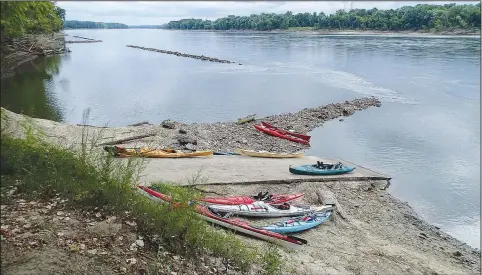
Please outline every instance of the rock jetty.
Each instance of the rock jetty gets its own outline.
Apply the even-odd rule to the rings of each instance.
[[[70,40],[72,41],[67,41],[65,42],[71,44],[76,43],[95,43],[104,42],[101,40],[82,40],[78,41]]]
[[[156,52],[173,55],[190,58],[206,61],[221,63],[231,64],[236,63],[232,61],[219,59],[217,58],[209,57],[202,55],[195,55],[182,53],[173,51],[163,50],[152,48],[148,48],[139,46],[129,45],[125,45],[128,47],[140,49],[150,51]],[[241,65],[243,64],[237,63]]]

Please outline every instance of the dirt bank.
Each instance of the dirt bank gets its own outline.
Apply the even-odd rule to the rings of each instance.
[[[296,234],[296,236],[306,239],[309,243],[296,253],[284,253],[285,261],[291,267],[286,274],[347,274],[480,274],[480,252],[459,241],[419,218],[409,205],[396,199],[386,192],[375,188],[377,182],[354,182],[318,183],[311,182],[281,185],[215,185],[202,187],[211,196],[237,195],[250,195],[266,189],[274,193],[295,193],[302,192],[306,194],[301,203],[321,205],[319,193],[332,191],[341,207],[329,222],[307,232]],[[270,220],[249,220],[253,224],[261,225],[274,222]],[[266,244],[244,237],[239,237],[246,241],[261,246]]]
[[[328,120],[351,115],[358,111],[381,105],[377,98],[370,97],[312,108],[307,108],[295,113],[290,113],[268,116],[245,124],[239,125],[235,122],[188,124],[172,121],[165,121],[159,125],[143,124],[136,126],[114,127],[84,127],[76,125],[69,125],[41,119],[28,119],[42,131],[48,141],[67,147],[72,146],[77,146],[81,143],[82,131],[88,131],[90,139],[95,139],[97,143],[127,139],[127,138],[141,135],[152,134],[152,136],[120,143],[126,146],[140,146],[167,147],[177,149],[206,149],[227,152],[232,152],[239,148],[277,152],[297,152],[309,148],[309,145],[305,145],[288,141],[264,134],[254,129],[253,124],[265,121],[279,127],[294,130],[301,133],[306,133],[322,125]],[[2,109],[6,119],[4,124],[7,130],[12,132],[14,136],[23,137],[22,131],[18,127],[20,121],[25,121],[27,117]]]
[[[144,274],[242,274],[228,265],[223,264],[221,259],[210,257],[204,257],[200,259],[187,259],[181,256],[169,252],[155,242],[155,236],[146,236],[128,214],[122,217],[112,216],[101,209],[84,210],[67,208],[65,199],[59,197],[46,201],[30,200],[15,193],[15,189],[2,188],[1,221],[1,274]]]
[[[12,76],[14,73],[15,68],[26,62],[30,61],[40,56],[44,56],[69,52],[68,48],[65,45],[65,35],[62,33],[58,33],[51,35],[29,35],[25,37],[2,43],[1,48],[1,66],[0,70],[1,78]]]

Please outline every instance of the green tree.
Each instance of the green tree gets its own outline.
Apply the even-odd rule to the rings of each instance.
[[[295,15],[290,11],[284,14],[264,13],[257,15],[253,14],[249,16],[230,16],[218,19],[213,22],[199,19],[183,19],[165,24],[162,28],[171,29],[186,29],[245,30],[249,29],[258,30],[286,29],[300,27],[320,29],[391,30],[395,31],[406,30],[416,31],[421,30],[440,31],[458,29],[471,30],[480,29],[481,24],[480,17],[480,3],[473,5],[459,5],[453,4],[439,5],[421,4],[414,6],[405,6],[397,9],[381,10],[374,8],[369,10],[363,9],[354,9],[348,12],[340,9],[333,14],[326,15],[322,12],[318,13],[299,13]]]
[[[0,3],[0,27],[2,40],[5,38],[13,38],[27,34],[38,33],[50,33],[58,31],[62,28],[62,19],[60,15],[65,16],[65,12],[63,9],[57,8],[53,2],[47,1],[6,1]]]

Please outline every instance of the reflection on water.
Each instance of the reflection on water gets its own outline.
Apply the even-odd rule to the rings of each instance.
[[[1,80],[1,105],[11,111],[25,114],[29,116],[57,121],[62,121],[63,115],[60,106],[58,105],[56,96],[52,94],[53,77],[59,74],[62,57],[61,55],[46,57],[40,57],[19,67],[14,76]]]

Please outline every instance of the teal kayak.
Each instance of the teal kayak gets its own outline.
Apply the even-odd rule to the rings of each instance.
[[[291,219],[276,223],[267,226],[263,226],[262,228],[273,232],[286,234],[287,233],[293,233],[308,230],[328,221],[331,215],[332,211],[329,211],[321,213],[312,213],[299,218]]]
[[[349,167],[344,165],[340,162],[336,164],[326,164],[318,161],[317,164],[311,165],[305,165],[293,167],[289,166],[289,171],[294,174],[303,175],[338,175],[348,173],[353,171],[356,167]]]

